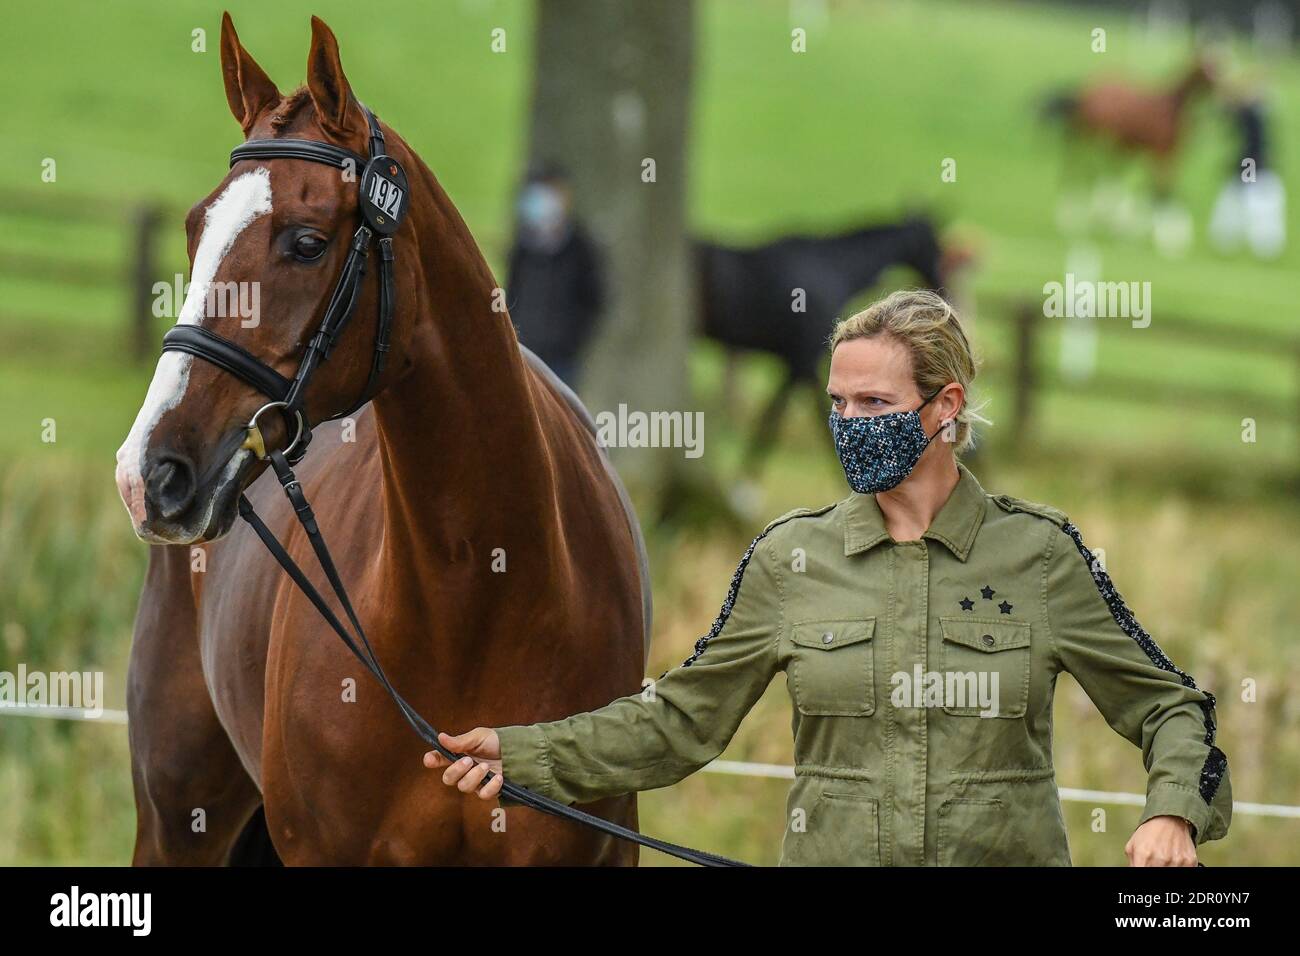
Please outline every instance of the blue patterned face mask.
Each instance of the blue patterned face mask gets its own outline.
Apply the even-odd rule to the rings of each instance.
[[[925,435],[919,411],[943,389],[939,388],[916,409],[874,416],[844,418],[832,409],[829,422],[836,449],[850,487],[858,493],[876,493],[891,490],[903,481],[911,472],[934,436]]]

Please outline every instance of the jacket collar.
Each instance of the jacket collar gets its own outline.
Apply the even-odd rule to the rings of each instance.
[[[986,495],[976,478],[962,463],[958,462],[959,480],[952,492],[922,537],[943,543],[960,561],[966,561],[984,516]],[[853,493],[844,505],[844,552],[846,556],[863,552],[891,538],[874,495]]]

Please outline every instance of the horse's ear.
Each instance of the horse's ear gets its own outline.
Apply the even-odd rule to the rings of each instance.
[[[350,85],[342,68],[337,41],[331,29],[316,16],[311,17],[312,39],[307,68],[307,85],[321,125],[329,133],[340,139],[347,139],[351,133],[365,130],[367,126],[365,118],[351,93]]]
[[[222,22],[220,52],[226,94],[232,113],[247,135],[259,115],[266,109],[277,104],[281,97],[273,82],[241,45],[229,13],[224,12]]]

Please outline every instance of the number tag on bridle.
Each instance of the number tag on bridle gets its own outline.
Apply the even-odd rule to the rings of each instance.
[[[361,178],[360,207],[365,220],[372,230],[382,235],[391,235],[396,231],[405,215],[409,198],[407,178],[399,163],[390,156],[381,155],[372,159],[367,165]]]

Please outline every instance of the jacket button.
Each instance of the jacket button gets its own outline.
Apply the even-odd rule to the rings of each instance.
[[[823,633],[822,638],[823,644],[829,644],[833,642],[834,637],[833,632],[827,632]]]
[[[982,636],[981,640],[984,645],[988,647],[992,647],[995,643],[993,636],[989,634],[986,634]]]

